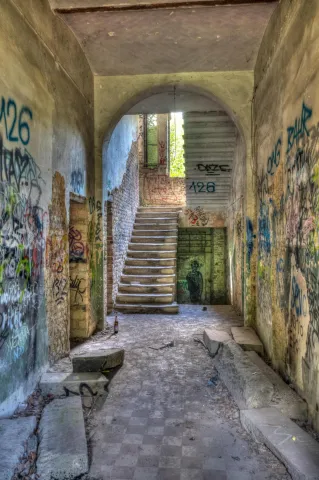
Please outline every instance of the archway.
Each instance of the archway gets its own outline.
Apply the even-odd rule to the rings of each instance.
[[[157,85],[138,93],[123,103],[109,122],[109,126],[103,139],[102,156],[104,167],[114,159],[114,154],[106,155],[109,149],[114,149],[114,137],[119,135],[119,126],[126,116],[136,114],[157,112],[182,110],[181,104],[185,103],[181,97],[186,95],[189,104],[187,108],[188,112],[197,112],[199,123],[205,122],[210,132],[210,124],[205,116],[210,112],[210,120],[212,120],[212,112],[218,113],[220,122],[224,122],[227,130],[232,124],[236,142],[232,152],[234,164],[233,168],[221,161],[211,152],[201,156],[205,161],[197,162],[197,182],[189,178],[192,161],[188,162],[186,174],[188,184],[186,191],[193,189],[197,200],[200,193],[215,193],[215,182],[219,183],[216,199],[221,188],[228,189],[227,199],[220,194],[220,211],[214,207],[214,201],[210,209],[210,201],[205,200],[209,213],[199,205],[192,204],[191,195],[183,202],[175,204],[183,206],[181,227],[193,229],[197,227],[207,229],[227,228],[227,245],[219,273],[221,276],[221,270],[225,269],[225,282],[227,294],[220,296],[219,303],[227,303],[226,297],[239,311],[243,312],[245,308],[244,302],[245,234],[245,207],[247,143],[238,116],[223,102],[200,87],[181,84]],[[111,252],[108,244],[108,265],[104,266],[106,272],[105,281],[109,286],[108,291],[108,312],[115,300],[117,290],[110,277],[119,279],[121,275],[112,268],[109,263],[114,262],[114,248],[120,251],[120,256],[127,247],[133,224],[129,228],[129,233],[126,237],[125,248],[117,246],[112,234],[109,222],[109,229],[105,231],[105,236],[113,246]],[[121,186],[112,184],[112,180],[103,173],[103,197],[105,201],[105,192]],[[167,184],[165,184],[165,200],[163,204],[173,204],[175,196],[167,194]],[[152,205],[162,205],[156,201],[150,204],[150,198],[140,195],[141,204]],[[123,267],[123,255],[120,261],[118,251],[115,255],[115,262],[120,271]],[[108,220],[112,221],[111,213],[112,194],[111,203],[105,203],[105,208],[108,212]],[[163,99],[170,95],[175,97],[163,107]],[[215,148],[218,141],[227,142],[227,138],[215,136]],[[221,185],[222,176],[228,177],[230,183]],[[154,184],[157,180],[153,172],[149,176]],[[200,104],[200,108],[196,108],[196,100]],[[197,115],[189,113],[193,120]],[[126,119],[126,131],[130,128]],[[130,142],[134,136],[130,134]],[[232,143],[229,138],[228,147]],[[112,175],[112,168],[108,170]],[[186,282],[184,278],[180,283]],[[215,116],[213,123],[217,121]],[[112,298],[109,297],[112,290]]]

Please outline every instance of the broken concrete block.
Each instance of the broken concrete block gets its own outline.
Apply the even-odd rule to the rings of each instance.
[[[39,432],[40,441],[39,448],[37,466],[37,471],[41,479],[50,480],[67,480],[75,478],[88,472],[88,460],[87,447],[81,398],[77,396],[53,400],[44,410],[40,423]]]
[[[269,406],[274,393],[274,387],[270,381],[250,359],[247,355],[233,340],[223,344],[215,358],[214,362],[222,380],[232,395],[240,409],[259,408]]]
[[[227,332],[223,331],[217,330],[214,328],[206,328],[208,329],[204,329],[204,332],[203,337],[204,343],[210,354],[210,355],[214,357],[217,353],[220,347],[220,345],[231,340],[230,336]]]
[[[262,356],[264,351],[263,349],[263,345],[256,333],[252,328],[248,327],[232,327],[231,330],[234,340],[243,350],[248,351],[254,351],[260,353]]]
[[[20,417],[12,419],[0,419],[0,443],[1,447],[0,466],[0,480],[11,480],[15,469],[19,462],[19,458],[24,454],[25,448],[25,443],[35,430],[37,422],[35,416],[31,416],[27,417]]]
[[[274,394],[271,402],[269,406],[272,406],[276,408],[289,418],[305,421],[308,417],[307,412],[307,403],[301,399],[297,393],[289,387],[277,373],[261,359],[259,355],[255,352],[245,352],[253,362],[271,382],[274,387]]]
[[[88,396],[105,395],[107,386],[109,381],[105,376],[98,372],[80,373],[63,373],[58,372],[54,373],[45,373],[41,378],[39,385],[43,395],[47,395],[49,394],[57,396],[64,395],[75,395]]]
[[[77,354],[72,358],[73,370],[75,373],[86,372],[99,372],[114,368],[119,366],[123,364],[124,360],[124,349],[113,349],[104,350],[89,352],[85,352]]]
[[[245,429],[258,441],[265,444],[284,464],[294,480],[319,480],[319,444],[309,435],[293,422],[273,407],[249,410],[241,410],[240,415],[241,421]]]

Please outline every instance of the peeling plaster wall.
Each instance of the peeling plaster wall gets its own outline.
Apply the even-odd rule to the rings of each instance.
[[[138,134],[138,115],[124,115],[117,125],[112,133],[110,141],[105,143],[103,147],[103,187],[104,196],[107,196],[107,192],[111,192],[115,189],[120,187],[127,167],[127,162],[132,145],[133,142],[137,142]]]
[[[318,217],[319,199],[319,56],[319,3],[315,0],[301,0],[297,2],[283,0],[274,13],[262,43],[256,67],[256,92],[254,102],[255,151],[257,166],[258,195],[257,202],[258,224],[257,236],[258,244],[257,289],[257,329],[274,366],[289,380],[308,401],[310,416],[315,426],[319,429],[319,231]]]
[[[10,413],[33,389],[40,373],[48,363],[66,354],[69,349],[69,309],[68,290],[69,274],[67,253],[69,192],[84,193],[92,192],[94,173],[92,149],[93,129],[93,79],[87,62],[74,36],[62,22],[53,16],[46,1],[7,0],[1,4],[0,33],[0,84],[1,88],[0,153],[0,332],[0,415]],[[87,169],[89,160],[92,166]]]
[[[138,151],[139,119],[138,115],[124,115],[115,128],[109,142],[105,142],[103,149],[103,195],[106,200],[107,216],[104,223],[105,233],[107,240],[107,257],[104,261],[104,268],[106,272],[107,288],[104,287],[105,304],[108,312],[112,311],[126,258],[128,245],[130,241],[135,220],[135,216],[139,203],[139,158]]]

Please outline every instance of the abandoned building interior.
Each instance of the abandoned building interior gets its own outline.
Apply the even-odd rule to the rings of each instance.
[[[171,479],[319,479],[319,300],[319,0],[1,0],[0,21],[0,85],[0,439],[9,421],[36,418],[17,414],[41,386],[41,379],[64,374],[56,366],[62,364],[88,352],[96,359],[106,349],[116,349],[122,360],[104,360],[104,368],[72,371],[95,376],[123,364],[110,383],[107,397],[92,417],[101,422],[86,464],[73,459],[69,476],[56,465],[58,453],[46,465],[38,432],[34,465],[15,473],[0,459],[0,480],[15,479]],[[139,442],[145,425],[137,414],[125,423],[116,406],[140,412],[153,396],[155,412],[192,403],[189,414],[206,401],[202,416],[184,417],[199,429],[185,436],[191,427],[152,415],[149,405],[149,436],[163,436],[145,456],[122,446]],[[238,408],[238,441],[243,449],[265,444],[258,453],[247,453],[245,467],[240,468],[241,451],[224,460],[224,449],[206,463],[195,448],[196,439],[218,436],[218,429],[202,435],[200,428],[220,421],[235,422]],[[79,394],[71,396],[73,386],[46,397],[42,418],[32,431],[45,431],[45,415],[71,404],[65,418],[77,418],[74,403],[85,399],[83,387],[91,384],[81,379]],[[284,447],[266,430],[265,424],[286,430]],[[272,393],[289,390],[287,403],[268,398],[268,383]],[[120,451],[120,441],[101,440],[104,426],[111,438],[126,434]],[[107,429],[117,416],[127,430]],[[111,336],[115,317],[119,323],[119,334]],[[24,447],[14,449],[16,466]],[[255,457],[254,467],[249,466],[248,455]],[[80,438],[75,428],[73,438]]]

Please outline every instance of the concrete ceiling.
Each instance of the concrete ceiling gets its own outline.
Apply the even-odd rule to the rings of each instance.
[[[265,3],[271,3],[277,0],[50,0],[51,8],[58,11],[83,10],[87,11],[91,10],[107,10],[119,8],[119,9],[128,8],[132,9],[143,8],[165,8],[169,6],[190,6],[207,5],[211,6],[222,5],[248,4]]]
[[[96,75],[127,75],[190,72],[246,70],[253,70],[262,37],[272,12],[276,6],[276,2],[221,6],[201,6],[166,8],[170,1],[165,2],[165,8],[126,9],[106,10],[101,5],[117,4],[117,1],[103,2],[96,0],[51,0],[57,9],[70,5],[65,11],[57,10],[78,38]],[[73,4],[77,4],[76,10],[72,11]],[[126,4],[132,0],[120,0]],[[236,0],[228,0],[229,4]]]

